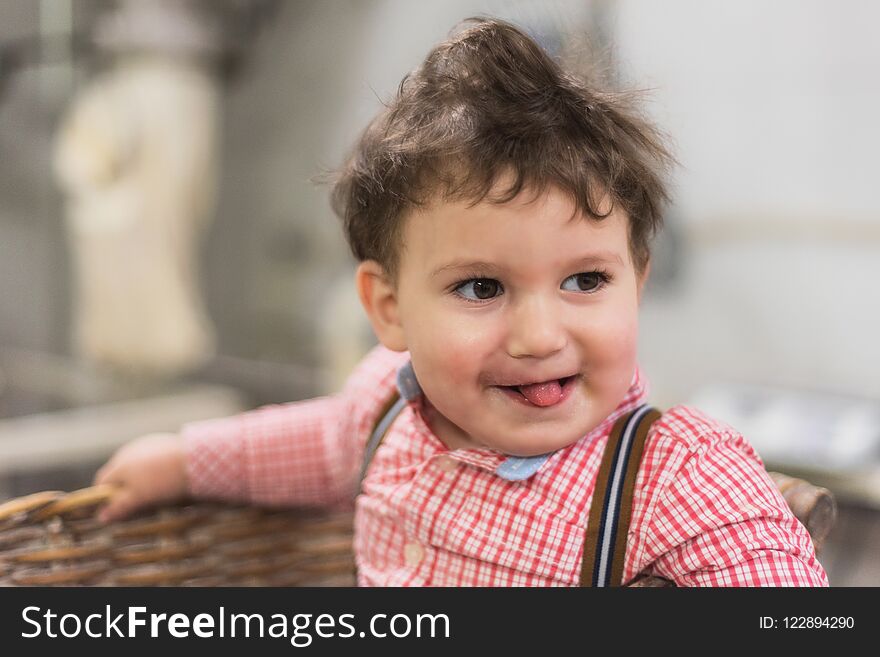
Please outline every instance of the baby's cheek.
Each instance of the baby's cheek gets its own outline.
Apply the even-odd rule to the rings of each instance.
[[[444,373],[447,383],[453,386],[457,386],[472,378],[472,371],[477,360],[471,351],[451,348],[442,349],[438,359],[437,365],[440,371]]]
[[[633,359],[636,357],[638,342],[638,322],[626,323],[621,329],[617,331],[617,338],[616,347],[619,353],[622,358]]]
[[[587,338],[592,346],[593,358],[610,364],[620,361],[622,365],[636,357],[638,338],[638,323],[627,318],[610,318],[598,325],[594,325],[592,330]]]
[[[462,333],[451,327],[445,327],[446,330],[437,330],[436,326],[429,331],[425,331],[418,345],[412,350],[414,361],[416,357],[424,366],[420,376],[430,377],[433,381],[435,390],[454,390],[471,377],[479,356],[475,354],[472,342]]]
[[[448,376],[457,380],[467,380],[492,349],[497,340],[493,335],[490,322],[447,321],[438,323],[431,329],[430,344],[424,345],[432,350],[432,359],[437,367],[446,372]]]

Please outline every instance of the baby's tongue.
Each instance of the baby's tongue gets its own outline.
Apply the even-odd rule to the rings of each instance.
[[[520,386],[518,388],[522,395],[532,403],[537,406],[550,406],[557,403],[560,399],[562,395],[562,388],[558,381],[552,381]]]

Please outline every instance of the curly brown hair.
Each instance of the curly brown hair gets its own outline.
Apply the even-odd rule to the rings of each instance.
[[[566,70],[521,29],[499,19],[478,18],[465,20],[460,31],[431,50],[419,68],[403,78],[396,95],[369,124],[337,178],[332,195],[333,208],[342,220],[351,250],[358,260],[378,260],[392,280],[396,280],[403,221],[408,211],[437,199],[506,203],[525,189],[539,193],[552,185],[568,193],[575,203],[575,211],[600,221],[610,213],[605,197],[624,209],[629,217],[629,245],[636,271],[643,273],[649,260],[651,238],[661,228],[663,207],[668,198],[666,174],[673,159],[660,132],[635,110],[635,94],[602,92],[584,78]]]

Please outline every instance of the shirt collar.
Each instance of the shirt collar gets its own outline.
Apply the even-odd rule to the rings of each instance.
[[[614,411],[584,438],[588,439],[602,435],[618,418],[644,402],[648,393],[648,384],[637,366],[631,380],[630,386],[623,400]],[[500,462],[494,468],[495,474],[508,481],[522,481],[534,475],[555,452],[529,457],[521,457],[499,454]],[[412,366],[411,360],[407,360],[398,370],[396,380],[397,388],[402,398],[409,402],[416,401],[423,393]],[[485,458],[467,459],[465,460],[486,468]]]

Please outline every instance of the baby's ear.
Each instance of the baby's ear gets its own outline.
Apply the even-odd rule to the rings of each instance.
[[[360,300],[378,340],[386,347],[394,351],[405,351],[407,347],[398,311],[397,291],[386,271],[377,261],[368,260],[360,263],[356,271],[355,282]]]

